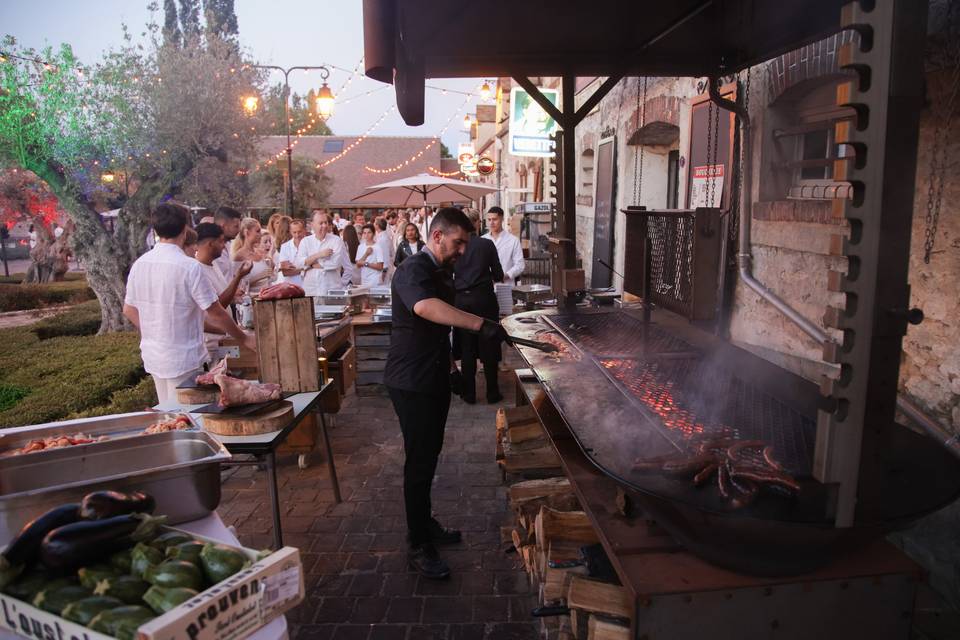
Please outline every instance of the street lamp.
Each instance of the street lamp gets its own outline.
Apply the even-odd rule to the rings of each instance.
[[[320,70],[323,84],[317,95],[316,102],[317,115],[325,121],[333,112],[335,97],[326,82],[330,72],[326,66],[296,66],[287,68],[271,65],[260,65],[252,64],[248,67],[260,69],[275,70],[284,73],[284,88],[283,92],[284,112],[284,120],[286,132],[287,179],[286,183],[286,214],[293,217],[292,151],[290,125],[289,104],[290,91],[289,82],[289,74],[297,69],[305,71]],[[259,105],[255,96],[243,98],[244,109],[249,113],[254,113]],[[247,106],[252,104],[252,109]]]
[[[463,128],[468,131],[471,129],[472,125],[472,120],[469,114],[466,114],[464,117],[463,124]]]
[[[116,177],[114,173],[108,170],[101,174],[101,181],[106,184],[113,183]]]
[[[245,111],[248,115],[252,115],[256,113],[259,105],[259,98],[256,96],[249,96],[242,98],[242,105]]]

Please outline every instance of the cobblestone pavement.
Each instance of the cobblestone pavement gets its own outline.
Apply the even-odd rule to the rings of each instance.
[[[344,501],[336,506],[321,453],[313,454],[311,467],[299,471],[295,455],[281,458],[280,486],[285,544],[300,547],[306,572],[307,600],[288,615],[293,640],[403,640],[436,639],[463,640],[515,640],[539,637],[529,612],[535,604],[528,582],[515,554],[505,554],[500,544],[499,526],[511,523],[506,494],[495,458],[495,408],[513,404],[512,374],[501,373],[501,388],[508,399],[495,407],[482,403],[470,407],[454,396],[433,493],[434,513],[443,524],[464,531],[464,543],[439,548],[454,572],[448,581],[427,581],[407,569],[402,494],[402,442],[398,423],[388,398],[348,396],[330,434]],[[219,512],[226,522],[236,527],[242,543],[253,548],[269,547],[271,526],[265,474],[243,466],[227,479]]]

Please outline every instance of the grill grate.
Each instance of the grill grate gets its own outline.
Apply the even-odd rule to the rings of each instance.
[[[791,472],[803,475],[810,472],[815,436],[815,421],[740,378],[721,361],[702,358],[689,344],[653,325],[645,326],[641,321],[622,313],[562,315],[554,316],[548,319],[577,346],[591,357],[626,396],[657,417],[665,436],[681,449],[688,449],[691,444],[705,439],[726,438],[741,440],[762,440],[773,446],[775,457]]]
[[[689,216],[667,217],[649,216],[646,222],[647,237],[651,240],[652,253],[651,260],[651,301],[656,304],[685,316],[689,317],[692,311],[693,258],[694,250],[693,244],[694,218]]]

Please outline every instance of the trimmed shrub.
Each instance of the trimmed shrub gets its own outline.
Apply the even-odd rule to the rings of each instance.
[[[118,390],[113,393],[108,404],[103,405],[69,415],[68,419],[82,418],[116,414],[141,411],[158,403],[155,386],[151,377],[147,376],[135,386]]]
[[[94,292],[89,288],[85,279],[40,284],[0,284],[0,312],[27,310],[68,303],[79,303],[96,298]]]
[[[6,410],[12,407],[21,399],[29,394],[29,390],[21,387],[0,383],[0,411]]]
[[[90,301],[79,304],[64,312],[42,320],[32,325],[31,329],[41,341],[61,336],[70,336],[93,335],[98,331],[101,323],[101,313],[99,301],[95,300]]]
[[[0,412],[0,427],[27,425],[63,419],[70,415],[112,403],[118,391],[136,386],[146,375],[142,367],[138,348],[139,338],[136,333],[117,333],[100,336],[63,336],[40,341],[28,326],[0,331],[0,342],[5,348],[0,351],[0,382],[29,390],[29,394],[12,407]]]

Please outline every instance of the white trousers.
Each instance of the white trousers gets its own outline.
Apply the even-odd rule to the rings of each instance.
[[[203,373],[202,367],[173,378],[162,378],[152,375],[158,398],[158,405],[163,406],[175,405],[178,401],[177,397],[176,388],[182,383]]]

